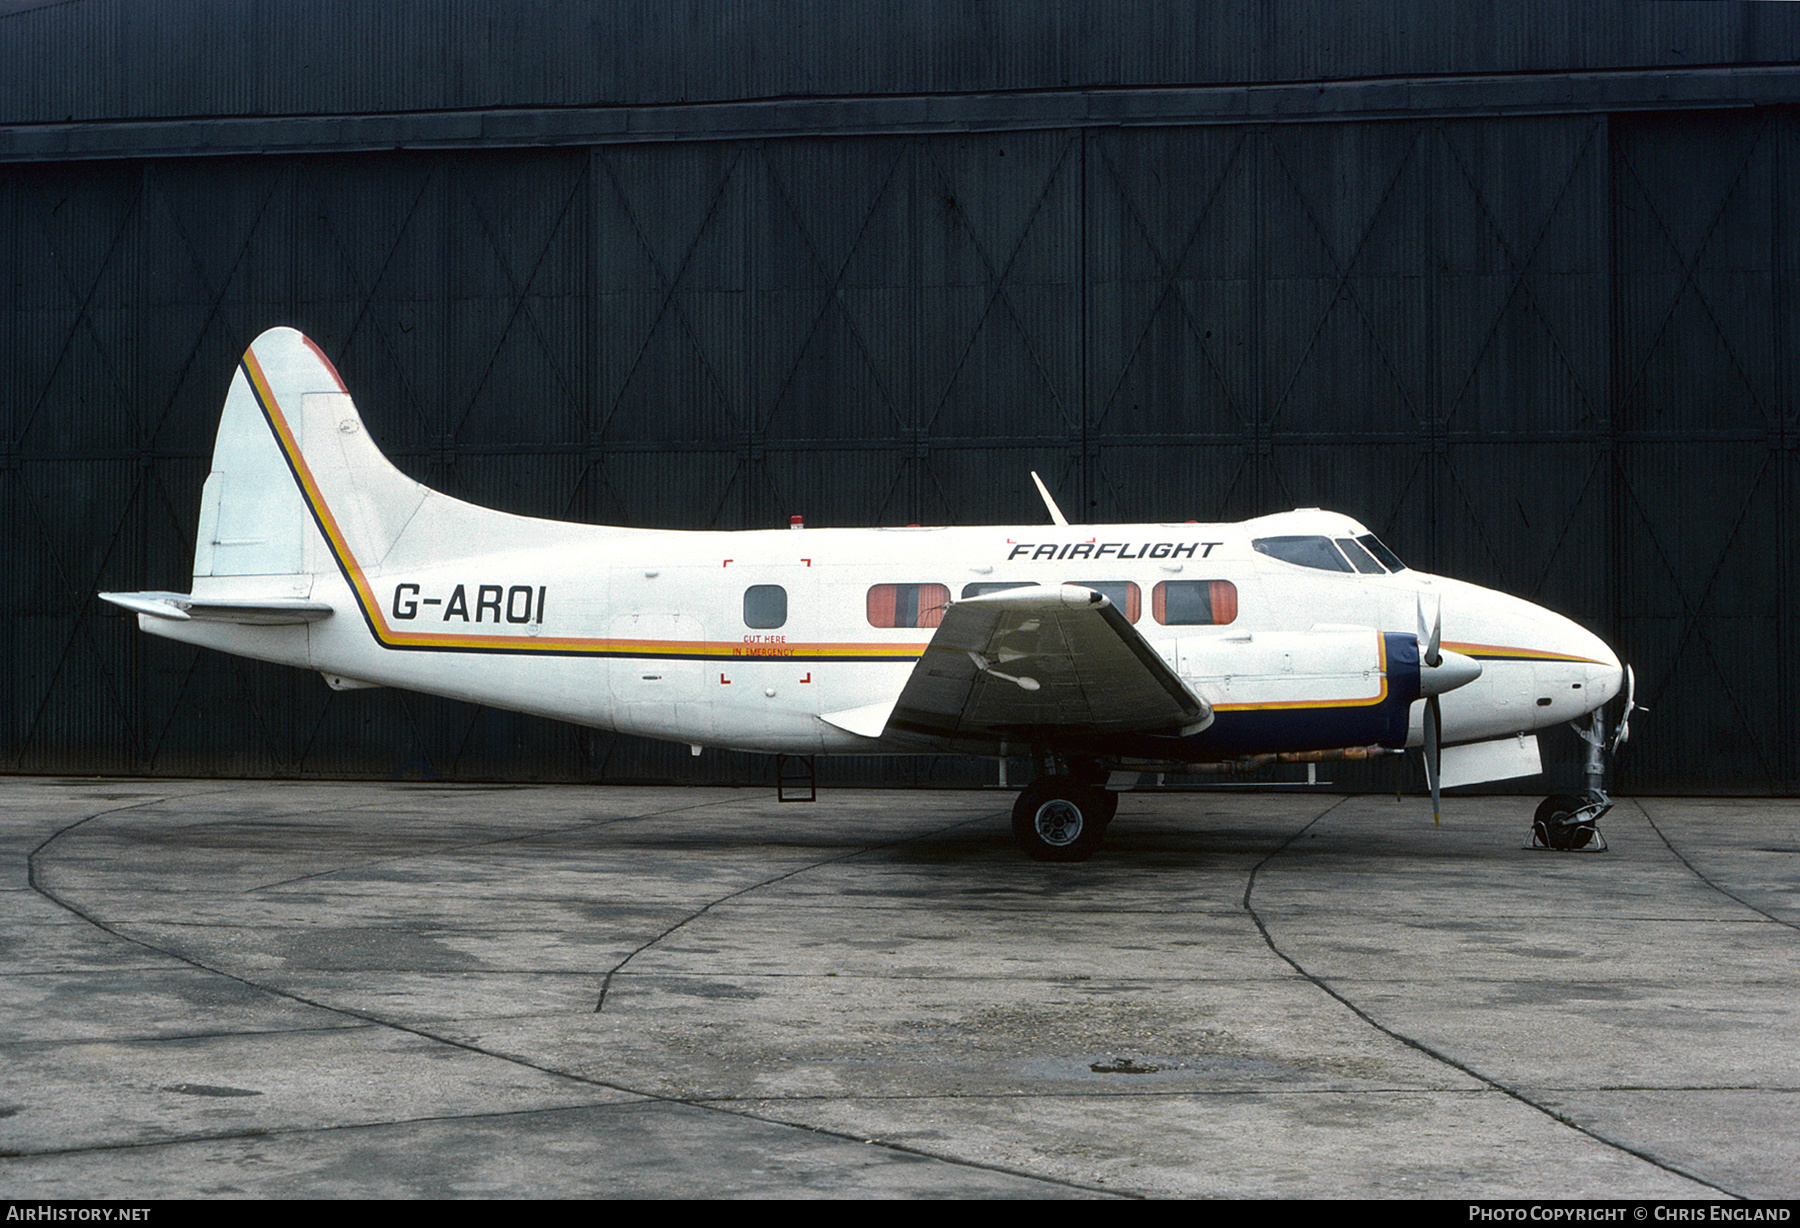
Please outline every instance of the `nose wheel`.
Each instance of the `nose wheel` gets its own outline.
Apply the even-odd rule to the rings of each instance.
[[[1550,796],[1540,803],[1534,815],[1530,848],[1539,850],[1562,851],[1606,851],[1607,843],[1597,827],[1597,821],[1612,805],[1604,793],[1597,790],[1584,798],[1563,794]]]
[[[1607,745],[1604,710],[1596,708],[1584,721],[1570,722],[1587,746],[1585,770],[1589,787],[1585,795],[1553,794],[1538,805],[1534,816],[1528,848],[1549,851],[1605,851],[1608,846],[1597,826],[1598,820],[1613,807],[1612,800],[1603,788]],[[1627,670],[1627,693],[1620,730],[1609,748],[1616,754],[1628,735],[1630,716],[1635,707],[1632,691],[1632,674]]]
[[[1054,775],[1039,779],[1021,792],[1012,809],[1012,829],[1015,840],[1026,855],[1035,860],[1051,862],[1077,862],[1087,860],[1096,851],[1117,808],[1117,795],[1095,785],[1086,784],[1070,776]]]

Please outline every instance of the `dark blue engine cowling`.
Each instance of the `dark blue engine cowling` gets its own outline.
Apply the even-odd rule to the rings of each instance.
[[[1284,706],[1280,708],[1214,708],[1211,725],[1185,738],[1167,735],[1088,736],[1076,744],[1045,738],[1057,751],[1122,760],[1156,760],[1167,763],[1199,763],[1257,754],[1297,753],[1301,751],[1334,751],[1377,744],[1398,751],[1405,748],[1411,710],[1418,699],[1418,637],[1402,632],[1381,632],[1387,687],[1374,702],[1319,702],[1318,706]]]
[[[1380,699],[1373,702],[1306,706],[1224,708],[1215,710],[1215,719],[1207,729],[1187,737],[1128,737],[1090,741],[1085,752],[1181,762],[1196,762],[1270,753],[1319,751],[1378,745],[1397,750],[1406,746],[1411,706],[1421,697],[1419,644],[1415,634],[1384,633],[1386,687]]]
[[[1413,634],[1384,633],[1387,686],[1381,699],[1372,703],[1310,707],[1228,709],[1217,711],[1212,726],[1181,741],[1182,752],[1197,760],[1265,753],[1322,750],[1379,745],[1398,750],[1406,745],[1411,705],[1421,697],[1419,643]]]

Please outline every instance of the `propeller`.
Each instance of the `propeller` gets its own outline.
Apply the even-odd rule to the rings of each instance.
[[[1426,694],[1423,721],[1424,746],[1423,751],[1424,767],[1431,799],[1434,827],[1441,824],[1441,706],[1436,691]],[[1442,599],[1435,600],[1431,625],[1427,630],[1422,594],[1416,597],[1416,615],[1421,666],[1434,670],[1442,664],[1441,641]]]
[[[1420,690],[1425,702],[1423,721],[1425,770],[1432,803],[1434,826],[1441,823],[1442,716],[1440,695],[1473,681],[1482,674],[1482,664],[1467,655],[1441,649],[1442,601],[1434,598],[1434,610],[1428,627],[1421,594],[1415,599],[1421,669]]]

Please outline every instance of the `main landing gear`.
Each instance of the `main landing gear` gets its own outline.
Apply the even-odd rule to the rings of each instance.
[[[1015,802],[1012,815],[1012,832],[1023,853],[1035,860],[1051,862],[1077,862],[1087,860],[1098,849],[1106,829],[1117,811],[1118,796],[1097,783],[1087,783],[1071,774],[1045,775],[1022,791]]]

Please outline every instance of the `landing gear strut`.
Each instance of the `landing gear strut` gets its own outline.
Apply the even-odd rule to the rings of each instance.
[[[1101,786],[1084,782],[1073,775],[1045,775],[1022,791],[1014,805],[1012,816],[1013,836],[1023,852],[1034,860],[1054,862],[1077,862],[1087,860],[1098,849],[1107,827],[1117,810],[1118,797]]]

